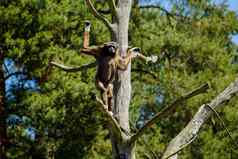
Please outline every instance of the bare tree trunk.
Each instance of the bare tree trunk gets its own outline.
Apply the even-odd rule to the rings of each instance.
[[[117,77],[115,82],[114,85],[114,108],[113,110],[114,116],[123,130],[127,132],[128,133],[123,134],[122,139],[122,141],[117,141],[117,140],[111,132],[111,138],[113,150],[113,158],[118,159],[135,159],[134,144],[130,144],[127,142],[130,138],[129,133],[130,133],[129,118],[129,106],[131,98],[131,64],[129,64],[127,70],[125,71],[118,71]],[[121,57],[122,56],[126,56],[127,51],[128,47],[128,33],[129,21],[132,3],[132,0],[120,0],[118,3],[116,23],[116,25],[115,29],[113,33],[113,40],[117,42],[119,44]]]
[[[3,53],[0,52],[0,159],[6,159],[6,146],[7,142],[6,127],[6,121],[5,102],[5,82],[4,77],[3,64]]]

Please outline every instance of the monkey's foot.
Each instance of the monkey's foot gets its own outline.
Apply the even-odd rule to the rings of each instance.
[[[107,107],[101,99],[96,96],[96,101],[97,101],[102,105],[104,110],[107,111],[108,111]]]
[[[112,116],[113,116],[113,112],[112,111],[108,111],[108,113]]]

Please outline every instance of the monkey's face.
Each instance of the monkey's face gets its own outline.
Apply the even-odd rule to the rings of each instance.
[[[109,56],[114,57],[116,54],[118,50],[118,46],[117,43],[113,42],[108,42],[110,43],[105,43],[103,48],[103,52],[105,56]]]
[[[115,46],[109,46],[108,49],[108,54],[112,56],[115,56],[116,52],[116,50]]]

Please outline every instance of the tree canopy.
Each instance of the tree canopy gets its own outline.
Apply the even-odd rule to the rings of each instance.
[[[82,46],[83,25],[85,20],[92,21],[91,45],[97,45],[111,40],[110,33],[102,22],[93,17],[85,2],[81,0],[76,1],[70,0],[2,0],[0,4],[0,49],[4,54],[4,59],[14,61],[14,67],[25,75],[28,80],[34,79],[34,84],[38,89],[19,89],[19,93],[14,93],[18,100],[11,100],[7,95],[7,114],[21,121],[17,123],[8,123],[7,130],[10,142],[7,154],[8,158],[73,158],[93,158],[102,159],[111,158],[111,148],[109,134],[106,129],[107,122],[99,110],[98,104],[95,100],[95,95],[99,95],[94,86],[94,80],[95,68],[89,68],[77,73],[69,73],[63,72],[56,68],[49,68],[49,62],[52,60],[72,66],[78,66],[94,62],[92,58],[80,55],[79,50]],[[169,142],[183,129],[197,111],[199,106],[210,101],[230,83],[236,77],[238,66],[238,46],[231,41],[232,35],[238,34],[238,20],[237,13],[229,10],[226,3],[218,4],[211,0],[189,0],[175,1],[171,0],[167,8],[161,2],[135,1],[132,8],[129,29],[129,46],[139,46],[145,55],[158,55],[160,61],[155,64],[145,64],[139,61],[132,63],[132,99],[130,105],[130,122],[133,134],[158,112],[180,96],[204,83],[208,82],[210,89],[205,93],[183,102],[165,118],[161,119],[154,125],[138,140],[136,154],[137,158],[160,158]],[[238,152],[216,116],[212,116],[204,126],[198,138],[189,146],[181,151],[181,158],[207,159],[212,158],[226,159],[230,156],[236,158]],[[237,114],[238,105],[235,96],[219,113],[223,119],[234,138],[238,136],[236,125],[238,121]],[[107,13],[110,8],[105,1],[97,0],[94,4],[100,13],[104,13],[107,18],[112,19]],[[5,70],[5,77],[10,73]],[[22,82],[21,78],[16,82]],[[7,91],[15,91],[14,88]],[[36,135],[33,139],[32,134]]]

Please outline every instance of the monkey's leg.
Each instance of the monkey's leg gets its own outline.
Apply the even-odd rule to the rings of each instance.
[[[108,96],[107,91],[103,91],[102,89],[101,93],[102,99],[104,103],[104,106],[105,104],[108,108]]]
[[[104,85],[101,81],[100,82],[97,78],[96,76],[95,86],[96,84],[97,89],[101,90],[105,92],[107,92],[107,87],[106,89]]]
[[[113,99],[113,84],[109,84],[108,87],[108,111],[111,111],[112,113]]]
[[[108,108],[108,94],[107,96],[108,89],[106,88],[105,87],[103,83],[96,78],[95,84],[98,90],[100,90],[101,96],[102,101],[103,99],[104,106],[105,104]]]

